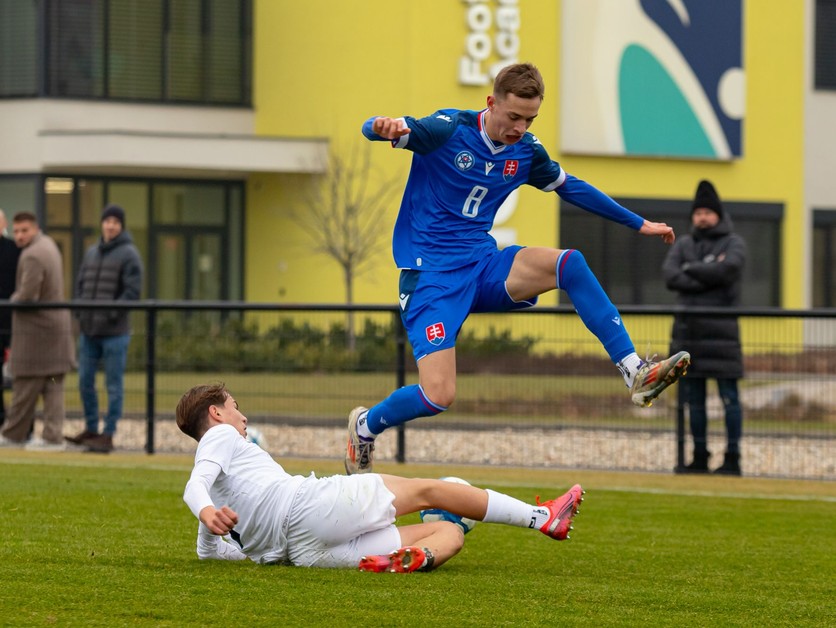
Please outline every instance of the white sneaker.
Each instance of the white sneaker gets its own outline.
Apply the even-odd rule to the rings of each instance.
[[[5,437],[5,436],[0,435],[0,448],[17,448],[22,449],[26,443],[22,442],[14,441]]]
[[[24,446],[24,450],[29,451],[54,452],[65,451],[67,448],[65,442],[55,443],[48,442],[41,438],[33,438]]]
[[[349,414],[347,447],[345,459],[345,467],[347,475],[356,474],[368,473],[372,472],[374,445],[374,440],[368,440],[359,436],[357,429],[358,418],[364,413],[367,412],[367,408],[360,406],[353,409]]]
[[[677,381],[681,376],[685,375],[690,364],[690,354],[685,351],[681,351],[660,362],[647,361],[639,368],[631,388],[631,397],[634,404],[641,407],[649,407],[656,398],[668,387]]]

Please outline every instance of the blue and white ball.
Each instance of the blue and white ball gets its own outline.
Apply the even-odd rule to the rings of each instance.
[[[419,512],[422,522],[447,521],[454,523],[462,528],[465,535],[472,530],[479,521],[463,517],[441,509],[426,509]],[[462,484],[471,485],[467,481],[457,477],[448,476],[440,478],[442,480]]]
[[[267,445],[266,440],[261,431],[253,427],[247,426],[246,431],[246,440],[257,445],[266,451],[267,449]]]

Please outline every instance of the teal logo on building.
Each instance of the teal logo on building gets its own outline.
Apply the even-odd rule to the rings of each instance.
[[[562,17],[561,134],[564,153],[694,158],[728,160],[741,156],[746,93],[743,60],[743,0],[564,0]]]

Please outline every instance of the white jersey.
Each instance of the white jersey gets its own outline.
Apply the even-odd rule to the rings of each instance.
[[[306,478],[298,475],[290,475],[266,452],[240,435],[232,425],[222,424],[210,428],[200,440],[195,456],[195,466],[185,490],[184,499],[196,518],[202,509],[211,505],[217,508],[228,506],[238,514],[239,520],[231,536],[241,547],[243,553],[256,562],[267,563],[287,560],[287,524],[288,514],[299,487]]]

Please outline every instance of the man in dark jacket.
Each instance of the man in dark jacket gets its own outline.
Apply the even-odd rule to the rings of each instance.
[[[85,415],[85,429],[78,435],[65,438],[72,443],[85,446],[89,451],[108,452],[113,449],[113,436],[123,408],[123,383],[130,337],[129,310],[80,310],[78,316],[81,331],[79,349],[79,388]],[[102,236],[99,242],[86,251],[77,277],[74,298],[86,300],[124,301],[140,299],[143,268],[139,253],[125,227],[125,212],[119,205],[108,205],[103,211],[101,219]],[[100,360],[103,364],[108,400],[103,432],[99,433],[98,395],[95,386],[96,371]]]
[[[6,236],[7,224],[7,219],[4,212],[0,209],[0,299],[8,300],[15,290],[15,281],[19,257],[21,251],[13,240]],[[12,309],[0,310],[0,363],[4,362],[6,349],[10,346]],[[1,388],[0,390],[0,426],[5,421],[5,405]]]
[[[714,473],[741,475],[739,442],[742,431],[742,413],[738,391],[738,379],[743,378],[743,362],[738,321],[735,316],[716,316],[679,314],[673,322],[671,352],[687,347],[693,359],[688,377],[680,381],[680,395],[688,407],[694,447],[693,461],[685,468],[689,472],[707,474],[709,454],[707,443],[706,381],[710,378],[717,379],[718,391],[724,407],[727,433],[727,447],[723,464]],[[690,234],[679,238],[670,250],[663,264],[663,275],[668,288],[678,293],[677,303],[686,306],[735,306],[739,304],[746,247],[744,240],[734,232],[731,219],[724,209],[712,183],[704,180],[699,183],[691,212],[692,228]]]

